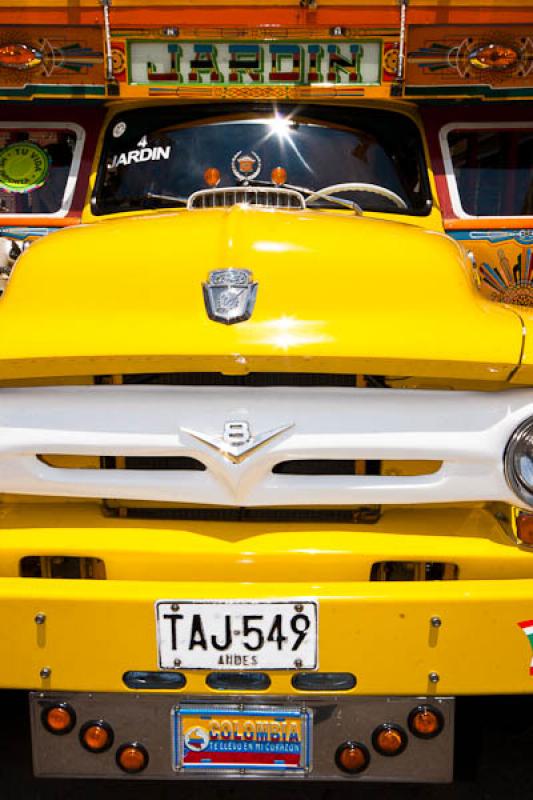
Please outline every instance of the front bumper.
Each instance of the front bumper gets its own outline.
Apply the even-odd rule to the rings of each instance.
[[[533,619],[533,554],[514,545],[491,514],[479,508],[388,510],[375,525],[314,525],[274,523],[216,523],[105,518],[98,504],[25,504],[0,506],[0,688],[70,691],[129,692],[121,677],[129,670],[158,670],[154,603],[162,599],[252,599],[317,598],[319,605],[319,671],[353,673],[358,681],[351,695],[437,695],[533,693],[533,677],[530,673],[531,645],[519,623]],[[62,555],[101,558],[105,563],[107,580],[64,580],[18,577],[20,559],[29,556]],[[381,583],[369,581],[372,563],[390,559],[402,561],[424,560],[458,564],[459,579],[450,581]],[[224,693],[207,688],[205,671],[188,671],[182,693],[219,697]],[[273,672],[265,695],[298,695],[291,682],[292,671]],[[441,627],[432,626],[432,617],[440,617]],[[44,625],[35,623],[38,614],[45,615]]]
[[[497,581],[469,581],[415,584],[377,584],[358,582],[289,582],[240,585],[224,582],[76,581],[0,579],[0,683],[2,687],[91,691],[125,691],[122,675],[129,670],[157,670],[154,604],[159,598],[196,599],[317,597],[320,609],[319,654],[321,672],[353,672],[358,679],[354,693],[366,695],[442,695],[533,692],[533,678],[530,674],[531,646],[518,623],[533,618],[533,580]],[[274,672],[268,694],[297,694],[291,685],[291,672]],[[207,688],[205,671],[187,673],[187,693],[213,693]],[[430,620],[437,615],[442,621],[440,628],[434,628]],[[45,614],[45,624],[35,624],[36,614]]]

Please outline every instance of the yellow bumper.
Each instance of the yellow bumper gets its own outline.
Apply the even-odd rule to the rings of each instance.
[[[315,597],[319,602],[319,670],[356,674],[355,695],[447,695],[533,692],[530,642],[518,623],[533,619],[533,555],[512,545],[492,516],[482,509],[442,509],[386,512],[377,524],[325,526],[128,520],[105,518],[98,504],[3,505],[0,517],[0,687],[69,691],[127,691],[121,676],[129,670],[158,670],[154,603],[160,599],[234,599]],[[19,560],[26,555],[88,555],[105,560],[108,580],[62,580],[17,577]],[[381,583],[368,581],[372,563],[384,559],[444,561],[459,564],[458,581]],[[291,672],[274,672],[268,694],[292,694]],[[209,693],[205,672],[186,672],[186,693]],[[430,620],[437,615],[443,624],[436,629]],[[39,613],[47,618],[41,626],[34,621]],[[48,679],[39,677],[44,667],[51,671]],[[438,683],[430,682],[430,672],[439,675]]]
[[[533,618],[533,580],[501,581],[474,581],[421,584],[375,584],[356,582],[314,584],[294,582],[236,585],[232,583],[112,581],[99,582],[20,579],[1,579],[0,584],[0,686],[62,690],[123,691],[122,674],[129,670],[157,670],[154,604],[157,599],[318,597],[320,608],[319,654],[321,671],[351,671],[358,677],[356,692],[364,695],[401,694],[525,693],[533,691],[533,677],[528,673],[532,650],[518,623]],[[290,673],[273,673],[271,693],[291,693]],[[188,673],[187,692],[207,692],[205,673]],[[45,625],[36,625],[34,618],[39,612],[47,615]],[[443,620],[440,629],[433,628],[430,619],[436,615]],[[51,677],[42,681],[39,671],[44,667],[51,669]],[[435,671],[441,679],[435,685],[427,676]]]

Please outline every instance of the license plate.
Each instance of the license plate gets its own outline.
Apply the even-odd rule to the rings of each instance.
[[[229,705],[200,706],[185,705],[174,708],[173,717],[174,743],[174,769],[180,771],[222,771],[240,774],[248,772],[304,772],[310,769],[312,725],[312,712],[308,709],[286,707]]]
[[[159,665],[162,669],[255,670],[300,669],[317,669],[317,602],[312,600],[276,601],[198,601],[166,600],[156,602],[156,610]]]

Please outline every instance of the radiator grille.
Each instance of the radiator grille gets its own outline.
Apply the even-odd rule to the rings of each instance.
[[[192,194],[188,199],[187,208],[191,209],[222,208],[229,207],[239,204],[256,205],[270,208],[305,209],[305,201],[302,195],[296,191],[282,188],[241,186],[243,187],[221,188],[201,190]]]

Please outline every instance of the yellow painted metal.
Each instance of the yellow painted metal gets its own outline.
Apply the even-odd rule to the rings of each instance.
[[[105,561],[107,577],[112,580],[175,580],[184,575],[190,580],[219,582],[220,578],[237,583],[292,580],[295,574],[307,581],[368,580],[373,563],[388,560],[453,562],[459,566],[461,579],[533,578],[533,553],[516,546],[489,511],[481,507],[422,507],[413,509],[387,508],[379,521],[373,524],[248,523],[127,519],[106,515],[98,502],[19,502],[11,496],[0,508],[0,577],[17,577],[19,560],[24,556],[64,555],[94,557]]]
[[[320,604],[319,660],[322,671],[350,671],[357,675],[357,694],[393,694],[532,693],[533,681],[529,674],[531,647],[517,623],[531,618],[533,606],[533,580],[455,581],[405,584],[399,583],[277,581],[259,584],[226,582],[80,581],[0,579],[0,686],[49,690],[123,691],[122,674],[129,669],[157,670],[154,602],[159,599],[317,598]],[[292,693],[289,673],[273,674],[271,693]],[[206,693],[205,673],[187,673],[187,691]],[[38,673],[45,666],[51,670],[51,678],[41,680]],[[39,613],[47,615],[45,625],[36,625],[33,618]],[[433,671],[440,676],[439,684],[432,684],[427,677]],[[430,621],[437,614],[443,625],[435,630]]]
[[[513,544],[492,515],[482,507],[391,509],[374,525],[241,524],[119,519],[104,516],[98,503],[8,504],[0,507],[0,686],[85,691],[126,691],[120,676],[128,669],[157,670],[154,602],[159,599],[205,599],[318,597],[320,605],[320,670],[350,671],[358,675],[357,694],[441,694],[533,692],[533,679],[529,675],[530,646],[517,623],[533,617],[533,555]],[[89,555],[105,560],[108,581],[17,579],[18,563],[23,555]],[[423,560],[458,563],[460,580],[439,582],[375,583],[368,580],[372,563],[384,560]],[[270,693],[293,693],[288,672],[273,673]],[[208,693],[204,672],[187,674],[187,691]],[[38,673],[45,665],[52,670],[50,678],[41,680]],[[46,615],[46,624],[37,626],[33,619],[38,612]],[[428,681],[430,671],[442,676],[437,686]],[[437,614],[443,625],[437,630],[429,622]]]
[[[62,231],[34,244],[19,261],[2,302],[1,323],[11,334],[0,339],[0,378],[168,370],[242,372],[253,370],[329,371],[496,380],[504,380],[519,361],[523,332],[518,315],[478,297],[461,249],[446,236],[399,223],[339,214],[320,215],[311,211],[279,211],[237,206],[222,210],[201,210],[119,220]],[[259,287],[253,319],[227,327],[207,318],[201,288],[210,270],[228,267],[250,268]]]
[[[519,363],[523,328],[515,312],[484,301],[473,286],[470,267],[458,245],[441,233],[442,223],[436,202],[427,218],[366,213],[362,218],[347,212],[296,211],[235,207],[229,209],[162,212],[94,217],[87,202],[83,220],[91,225],[60,232],[34,244],[20,259],[1,304],[0,319],[11,335],[0,339],[0,380],[66,375],[103,374],[151,371],[216,371],[238,375],[252,371],[280,371],[372,373],[456,380],[503,382]],[[238,267],[252,270],[260,289],[252,320],[226,327],[207,318],[201,287],[211,269]],[[401,111],[420,125],[416,112],[407,105]],[[375,103],[376,107],[399,110],[399,103]],[[430,173],[431,191],[436,199],[434,180]],[[93,171],[88,198],[94,185]]]

